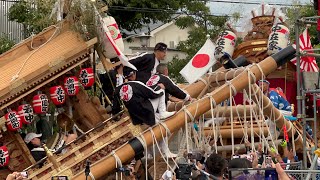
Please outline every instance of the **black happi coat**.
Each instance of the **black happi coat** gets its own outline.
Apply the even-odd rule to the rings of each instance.
[[[136,67],[138,71],[137,70],[137,75],[136,80],[145,83],[148,81],[151,76],[151,74],[154,68],[154,66],[156,62],[155,54],[153,53],[151,54],[145,54],[141,56],[136,57],[135,59],[131,59],[130,62],[131,63]]]
[[[167,102],[169,98],[169,94],[177,98],[187,100],[186,97],[187,99],[188,94],[186,93],[181,89],[177,86],[175,84],[169,77],[159,74],[156,74],[152,76],[151,77],[146,83],[146,85],[154,89],[155,87],[156,89],[157,84],[162,83],[165,87],[165,94],[166,102]]]
[[[116,80],[117,82],[116,77],[117,73],[116,70],[109,70],[111,71],[104,73],[106,74],[101,74],[99,75],[100,83],[101,81],[103,91],[104,91],[110,100],[111,101],[113,101],[113,96],[114,92],[113,85],[116,86]],[[110,75],[110,79],[109,77]]]
[[[151,126],[155,124],[155,113],[152,105],[149,99],[154,99],[159,97],[163,95],[163,91],[155,91],[144,84],[138,81],[130,81],[116,88],[116,96],[120,97],[126,107],[127,108],[132,120],[132,123],[135,125],[140,124],[144,124],[143,123],[148,125]]]

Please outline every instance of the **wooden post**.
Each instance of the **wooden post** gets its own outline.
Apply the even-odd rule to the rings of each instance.
[[[229,82],[234,88],[233,96],[237,92],[247,88],[250,83],[253,84],[256,80],[261,79],[263,74],[268,75],[286,62],[286,61],[291,60],[294,56],[296,52],[295,47],[289,46],[278,53],[274,55],[269,57],[257,64],[252,66],[249,70],[241,74]],[[225,84],[209,94],[212,98],[208,97],[199,100],[191,104],[184,109],[188,112],[196,118],[208,111],[211,107],[211,103],[218,104],[230,97],[230,89],[229,84]],[[134,138],[125,145],[114,152],[119,158],[123,162],[127,162],[131,160],[137,154],[141,154],[144,150],[144,146],[138,138]],[[111,155],[99,161],[91,166],[91,172],[93,176],[97,179],[102,177],[110,172],[116,168],[116,159]],[[175,132],[185,125],[185,119],[190,122],[191,118],[190,116],[185,117],[186,112],[180,111],[174,116],[170,118],[163,122],[167,127],[170,132]],[[153,139],[153,134],[158,141],[162,139],[162,132],[166,132],[166,130],[163,126],[158,124],[151,129],[151,130],[147,131],[142,134],[145,140],[145,145],[148,146],[152,145]],[[83,171],[72,178],[76,179],[85,179],[84,171]]]

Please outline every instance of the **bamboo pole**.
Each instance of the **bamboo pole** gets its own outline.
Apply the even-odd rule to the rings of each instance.
[[[193,98],[198,98],[199,96],[202,97],[204,93],[208,91],[209,87],[209,84],[212,88],[212,86],[216,87],[217,86],[223,85],[225,82],[234,78],[243,72],[245,68],[241,67],[236,69],[226,71],[224,68],[221,68],[216,71],[205,76],[202,81],[198,81],[190,85],[183,89]],[[189,104],[190,102],[181,101],[179,102],[169,102],[168,107],[168,111],[175,111],[179,110],[185,105]]]
[[[230,70],[226,70],[222,67],[223,68],[220,68],[216,71],[212,73],[207,74],[203,79],[202,81],[200,80],[188,86],[184,89],[190,96],[194,98],[198,97],[201,92],[205,87],[206,89],[207,84],[209,84],[212,86],[219,86],[219,85],[224,83],[225,80],[230,80],[234,78],[244,71],[244,69],[246,68],[242,67],[235,69]]]
[[[258,109],[256,105],[236,105],[238,106],[234,106],[230,107],[231,106],[218,107],[214,108],[213,111],[214,117],[230,117],[231,115],[231,110],[233,114],[233,117],[243,117],[246,112],[247,115],[250,114],[250,110],[252,107],[254,111],[257,111]],[[205,118],[212,118],[211,111],[212,110],[208,110],[204,115]]]
[[[290,46],[277,53],[271,56],[262,61],[258,64],[253,65],[248,71],[245,71],[235,78],[230,82],[230,86],[234,87],[235,92],[232,92],[231,96],[237,92],[247,88],[249,84],[253,84],[256,80],[261,79],[263,74],[267,75],[277,69],[277,67],[283,65],[287,61],[293,58],[296,52],[294,47]],[[206,97],[199,100],[187,106],[184,110],[188,112],[196,118],[208,111],[211,107],[211,103],[215,101],[214,105],[218,104],[230,97],[230,89],[229,84],[225,84],[209,94],[211,97]],[[142,143],[138,138],[134,138],[127,144],[123,145],[122,147],[115,151],[115,155],[118,156],[121,162],[127,162],[134,158],[136,154],[140,154],[144,151],[144,147]],[[96,178],[100,178],[109,173],[116,168],[116,160],[114,156],[110,155],[93,164],[91,167],[91,171],[92,175]],[[190,116],[185,117],[187,113],[180,111],[174,116],[165,121],[164,123],[170,132],[177,132],[180,128],[185,126],[185,120],[190,122],[191,118]],[[157,124],[152,128],[142,134],[145,140],[145,145],[148,146],[152,145],[153,139],[152,130],[155,137],[158,141],[162,139],[162,135],[166,130],[163,125]],[[85,179],[85,175],[84,171],[83,171],[73,177],[75,179]]]
[[[225,151],[232,151],[232,145],[225,145],[223,146],[218,146],[217,149],[218,152]],[[234,145],[234,149],[245,149],[245,144],[236,144],[238,145]],[[276,144],[274,145],[278,146],[282,140],[277,140],[273,142]],[[261,144],[260,142],[259,142],[255,142],[257,143],[254,143],[255,148],[257,149],[260,143]],[[269,145],[273,146],[272,142],[271,141],[267,142],[269,143]]]
[[[242,138],[245,134],[244,129],[240,128],[234,128],[233,132],[234,134],[234,138]],[[224,138],[230,139],[231,137],[231,132],[230,128],[228,129],[220,129],[219,135],[221,135],[223,139]],[[205,128],[204,131],[204,135],[207,136],[213,136],[213,132],[212,128]],[[254,135],[255,137],[259,137],[260,133],[260,128],[258,127],[254,127],[253,130],[255,134]],[[268,136],[268,131],[267,127],[263,127],[262,130],[264,135],[267,136]],[[250,137],[251,136],[250,131],[247,131],[247,135]]]

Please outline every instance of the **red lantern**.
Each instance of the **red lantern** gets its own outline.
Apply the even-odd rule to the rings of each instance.
[[[34,118],[33,109],[31,105],[29,104],[23,104],[18,107],[18,114],[20,118],[22,123],[24,124],[28,124],[32,123],[32,122]]]
[[[15,131],[21,128],[22,127],[22,123],[18,114],[17,111],[11,111],[11,110],[5,115],[6,123],[7,125],[9,130],[14,131]]]
[[[64,80],[64,87],[66,91],[66,94],[70,96],[74,96],[78,94],[79,90],[79,85],[78,78],[74,76],[70,77],[66,77]]]
[[[65,91],[64,90],[62,86],[58,85],[58,86],[51,87],[50,90],[50,97],[53,103],[58,106],[64,104],[66,99]]]
[[[87,89],[91,87],[92,85],[93,87],[94,81],[94,76],[93,69],[91,68],[85,68],[80,70],[79,78],[82,85],[85,89]]]
[[[0,146],[0,167],[3,167],[8,165],[9,163],[9,152],[6,146]]]
[[[33,107],[34,113],[39,114],[43,114],[47,112],[49,108],[49,102],[48,97],[44,94],[39,94],[33,97]]]

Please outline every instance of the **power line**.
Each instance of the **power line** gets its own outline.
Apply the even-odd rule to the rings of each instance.
[[[226,3],[233,4],[242,4],[255,5],[259,5],[262,3],[260,2],[250,2],[236,1],[232,1],[216,0],[207,0],[210,2]],[[292,6],[290,7],[295,6],[310,6],[312,5],[304,4],[299,5],[297,4],[298,5],[293,4],[279,3],[264,3],[269,5],[284,6]]]
[[[170,14],[185,15],[196,15],[198,14],[194,14],[180,11],[169,9],[163,9],[145,8],[129,7],[123,6],[111,6],[110,8],[111,10],[120,11],[128,11],[137,12],[154,13],[166,13]],[[206,16],[221,17],[230,17],[230,15],[219,13],[215,13],[217,14],[212,14]]]

